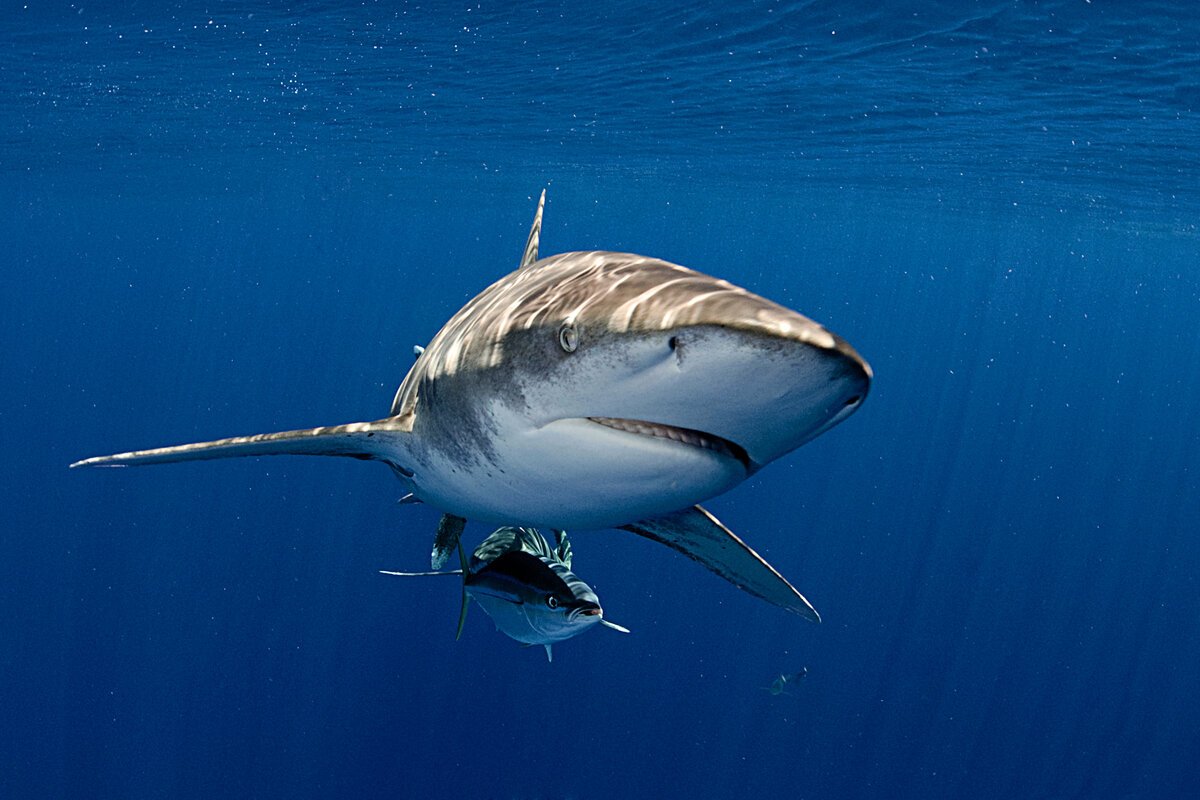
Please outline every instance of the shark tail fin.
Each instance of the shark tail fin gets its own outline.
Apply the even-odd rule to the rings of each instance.
[[[229,438],[211,441],[127,452],[84,459],[71,464],[71,468],[96,466],[113,467],[217,459],[231,457],[294,454],[346,456],[361,459],[390,461],[389,457],[403,451],[398,442],[408,433],[409,426],[397,418],[387,418],[382,420]],[[399,470],[404,471],[403,465],[393,464]]]
[[[456,634],[456,641],[460,640],[464,627],[469,605],[469,596],[467,592],[467,585],[466,580],[469,573],[469,567],[467,558],[461,544],[461,541],[456,541],[461,567],[460,571],[463,577],[460,613],[457,625]]]

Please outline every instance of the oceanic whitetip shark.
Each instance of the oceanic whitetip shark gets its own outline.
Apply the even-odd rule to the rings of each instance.
[[[604,618],[604,612],[594,591],[571,571],[572,549],[565,531],[555,531],[557,545],[553,548],[536,529],[504,526],[493,532],[476,549],[468,562],[460,544],[457,544],[462,569],[452,571],[412,572],[381,571],[382,574],[405,577],[463,575],[463,591],[456,639],[461,637],[470,598],[474,599],[494,621],[498,629],[516,641],[529,645],[543,644],[548,660],[552,660],[552,644],[576,636],[598,624],[625,633],[629,630]]]
[[[870,386],[871,369],[846,341],[806,317],[727,282],[666,261],[625,253],[588,251],[538,258],[545,194],[543,190],[519,268],[495,282],[454,314],[417,358],[397,392],[389,415],[379,420],[240,437],[89,458],[71,466],[120,466],[276,454],[334,455],[382,461],[391,467],[413,499],[445,513],[434,555],[435,569],[452,550],[465,520],[556,529],[622,528],[671,546],[754,595],[818,622],[820,618],[805,598],[757,554],[697,503],[729,490],[772,461],[833,427],[860,407]]]

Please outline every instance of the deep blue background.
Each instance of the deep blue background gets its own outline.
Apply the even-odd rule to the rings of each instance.
[[[1200,521],[1200,189],[1200,29],[1189,4],[1038,3],[820,4],[727,4],[708,12],[583,4],[531,9],[302,4],[289,8],[4,4],[0,44],[0,438],[0,795],[7,797],[684,797],[1174,797],[1199,785]],[[542,253],[598,248],[645,252],[727,278],[816,318],[847,338],[872,362],[877,380],[861,413],[707,506],[794,580],[827,620],[815,627],[742,594],[665,549],[620,532],[577,532],[576,567],[632,636],[596,631],[557,647],[554,664],[494,632],[481,612],[454,643],[458,590],[445,583],[389,580],[375,571],[424,564],[437,516],[430,509],[393,506],[400,488],[383,467],[336,459],[264,459],[69,473],[69,461],[118,450],[381,416],[420,344],[471,295],[516,265],[541,187],[550,186]],[[761,691],[775,675],[807,665],[810,676],[787,698]]]

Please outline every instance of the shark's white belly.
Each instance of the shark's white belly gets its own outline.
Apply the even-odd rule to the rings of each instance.
[[[518,426],[490,458],[465,462],[430,454],[417,469],[413,481],[417,496],[430,505],[465,518],[497,524],[510,524],[562,529],[591,529],[613,527],[678,511],[732,488],[746,478],[745,466],[733,458],[681,442],[618,431],[584,419],[568,419],[532,429]],[[503,411],[497,420],[503,428]]]

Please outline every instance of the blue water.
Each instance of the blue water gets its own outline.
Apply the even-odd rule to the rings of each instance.
[[[1190,3],[842,3],[725,3],[710,11],[585,2],[534,8],[376,4],[4,4],[0,9],[0,438],[0,797],[434,797],[1155,798],[1188,796],[1199,784],[1200,568],[1200,23]],[[751,598],[662,547],[621,532],[575,532],[576,567],[631,636],[597,630],[557,646],[553,663],[497,633],[477,608],[456,644],[457,588],[377,575],[426,564],[437,512],[394,504],[400,487],[383,467],[340,459],[250,459],[126,470],[67,472],[69,461],[124,449],[379,417],[422,343],[468,298],[516,265],[541,188],[549,186],[542,254],[595,247],[656,255],[734,281],[820,320],[854,344],[876,370],[873,392],[857,415],[707,506],[790,577],[825,617],[818,627]],[[804,665],[809,675],[786,697],[761,688]]]

